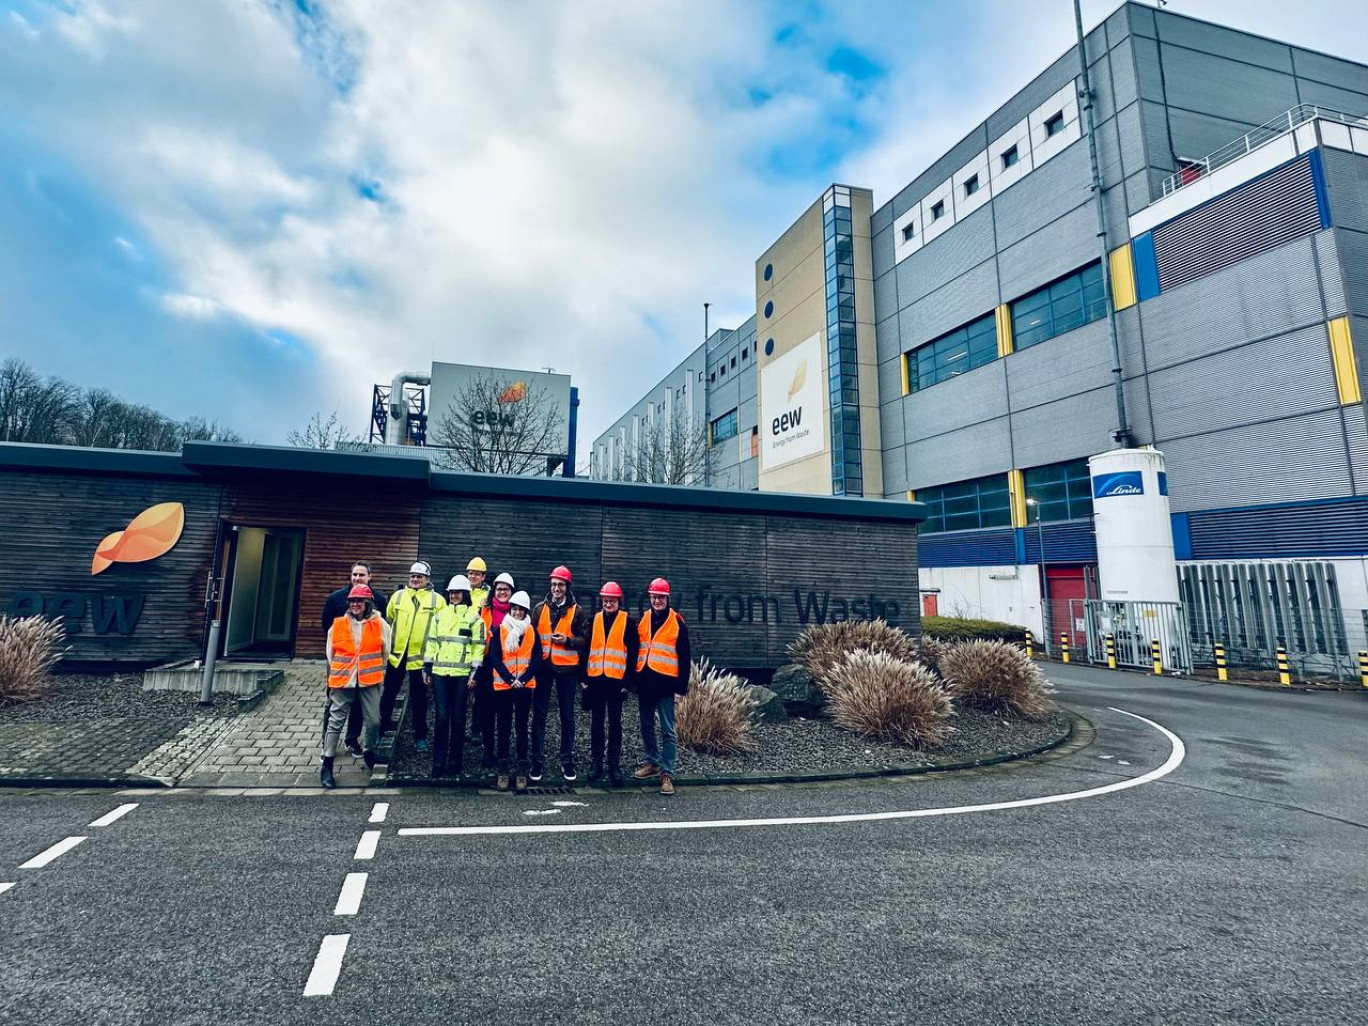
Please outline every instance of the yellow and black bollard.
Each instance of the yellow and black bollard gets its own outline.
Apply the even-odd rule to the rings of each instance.
[[[1218,681],[1224,682],[1228,680],[1228,672],[1225,646],[1221,643],[1217,642],[1214,647],[1215,653],[1215,662]]]
[[[1033,634],[1029,629],[1025,633],[1025,654],[1028,659],[1034,659],[1034,641]]]
[[[1114,636],[1109,633],[1104,636],[1107,665],[1109,669],[1116,669],[1117,665],[1116,650]]]
[[[1070,663],[1070,650],[1068,632],[1060,632],[1061,659],[1063,663]]]
[[[1163,670],[1162,663],[1162,653],[1160,641],[1156,639],[1151,641],[1151,652],[1153,671],[1153,675],[1162,675]]]
[[[1276,649],[1276,658],[1280,684],[1284,686],[1290,686],[1291,682],[1291,675],[1290,664],[1285,646],[1279,645]]]
[[[1359,650],[1358,654],[1359,668],[1361,686],[1368,689],[1368,651]]]

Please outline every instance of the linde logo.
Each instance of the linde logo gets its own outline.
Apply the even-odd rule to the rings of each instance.
[[[1144,493],[1142,474],[1138,471],[1121,471],[1096,477],[1093,481],[1093,499],[1140,495]]]

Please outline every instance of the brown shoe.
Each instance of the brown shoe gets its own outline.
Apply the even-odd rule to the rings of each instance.
[[[633,778],[640,780],[646,780],[660,775],[661,771],[659,767],[651,763],[647,763],[633,772]]]
[[[666,773],[662,775],[660,793],[664,795],[675,795],[675,790],[671,774]]]
[[[520,791],[525,791],[528,786],[528,778],[524,775],[520,774],[516,777],[515,784],[515,790]]]
[[[507,791],[509,787],[509,775],[506,773],[499,773],[496,782],[496,788],[501,791]]]

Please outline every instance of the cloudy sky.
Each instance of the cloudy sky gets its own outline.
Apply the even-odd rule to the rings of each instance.
[[[361,431],[373,383],[437,359],[569,371],[582,391],[582,438],[589,439],[701,339],[703,301],[713,302],[713,325],[735,326],[753,311],[753,261],[833,179],[872,187],[880,204],[1069,46],[1073,31],[1069,0],[525,0],[0,0],[0,352],[87,386],[103,385],[175,416],[216,416],[255,441],[277,442],[317,410],[335,410]],[[1340,0],[1171,0],[1170,9],[1368,61],[1368,17]],[[1113,0],[1086,0],[1089,26],[1117,5]]]

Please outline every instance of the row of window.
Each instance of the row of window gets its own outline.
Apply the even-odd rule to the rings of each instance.
[[[928,506],[928,518],[920,529],[925,533],[1010,527],[1012,523],[1008,476],[1004,473],[945,485],[917,490],[916,499]],[[1091,484],[1086,458],[1024,470],[1023,475],[1028,524],[1086,519],[1092,516]]]
[[[712,421],[711,439],[713,444],[735,437],[738,432],[738,409],[733,409]]]
[[[849,205],[833,201],[832,208],[824,210],[824,257],[831,434],[831,476],[833,495],[863,495],[863,472],[860,436],[853,253],[852,215]]]
[[[710,383],[715,383],[718,377],[725,377],[728,370],[728,363],[724,361],[717,369],[709,373],[708,379]],[[740,355],[740,360],[743,364],[748,361],[749,351],[749,346],[741,348]],[[735,371],[738,365],[738,357],[734,354],[730,359],[730,370]]]
[[[1100,262],[1095,262],[1010,303],[1013,349],[1021,350],[1103,318],[1107,312]],[[989,313],[906,354],[909,391],[917,391],[989,363],[997,357],[995,314]]]

